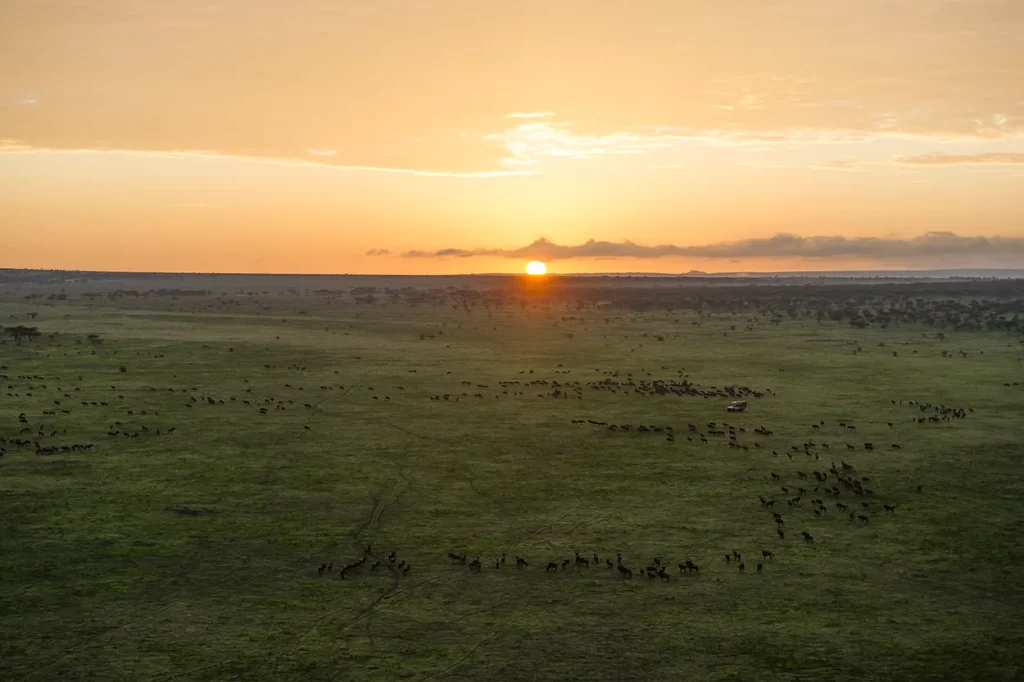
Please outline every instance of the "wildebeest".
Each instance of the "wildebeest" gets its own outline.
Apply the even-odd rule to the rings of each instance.
[[[696,573],[699,572],[699,567],[690,560],[689,559],[682,563],[678,564],[680,572]]]

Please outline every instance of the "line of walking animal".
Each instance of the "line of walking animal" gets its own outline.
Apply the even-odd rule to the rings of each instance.
[[[359,571],[372,559],[369,570],[375,572],[384,567],[394,575],[406,576],[411,570],[411,564],[403,560],[398,560],[397,554],[394,550],[383,559],[376,557],[372,550],[372,545],[367,545],[362,557],[341,567],[338,573],[339,578],[344,579],[350,575]],[[319,577],[331,573],[333,569],[333,562],[318,564],[317,571]]]
[[[575,551],[573,557],[548,561],[545,566],[544,573],[562,573],[574,567],[577,571],[590,570],[603,566],[606,571],[616,570],[619,578],[626,580],[634,579],[634,572],[651,580],[672,581],[672,571],[677,569],[676,576],[688,576],[695,577],[700,575],[701,567],[691,559],[676,563],[673,570],[672,562],[659,557],[652,557],[644,568],[633,569],[626,565],[621,552],[617,552],[615,560],[606,557],[603,562],[597,552],[587,556]],[[467,554],[450,552],[448,557],[452,565],[466,566],[470,572],[478,573],[483,571],[483,557],[479,556],[471,560]],[[740,552],[734,550],[725,554],[726,564],[736,563],[740,573],[745,573],[745,565]],[[763,573],[764,561],[773,561],[775,554],[770,550],[761,550],[762,562],[756,565],[756,573]],[[494,559],[494,570],[499,570],[506,565],[507,554],[504,553]],[[516,568],[523,571],[529,567],[529,562],[525,557],[516,556]]]

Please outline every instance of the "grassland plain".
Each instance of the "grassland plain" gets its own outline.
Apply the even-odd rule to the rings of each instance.
[[[357,304],[351,297],[272,292],[228,305],[203,296],[175,301],[80,299],[45,305],[12,295],[0,299],[0,320],[39,326],[41,339],[0,344],[0,436],[9,442],[0,463],[0,680],[357,680],[430,679],[1011,680],[1024,675],[1024,553],[1020,546],[1024,404],[1022,350],[1016,339],[996,332],[945,332],[922,326],[856,329],[842,323],[799,319],[770,324],[761,316],[531,307],[496,309]],[[763,393],[744,414],[727,414],[728,396],[654,395],[637,384],[686,377],[702,390],[742,385]],[[824,472],[846,460],[874,495],[826,496],[796,473]],[[918,423],[924,412],[910,401],[969,410],[965,419]],[[574,420],[671,427],[675,434],[615,430]],[[671,566],[669,582],[641,575],[654,556]],[[709,432],[708,422],[735,425],[738,447]],[[544,571],[578,551],[598,564]],[[604,566],[618,551],[635,575],[630,581]],[[449,561],[449,551],[482,558],[480,573]],[[786,524],[784,541],[760,498],[773,499]],[[368,565],[339,580],[338,567],[359,559],[370,544]],[[92,443],[91,450],[36,454],[40,446]],[[674,567],[688,558],[701,567],[699,575],[682,574]],[[393,551],[412,568],[399,572],[385,557]],[[829,510],[816,518],[809,499],[821,497]],[[837,500],[870,519],[851,522]],[[741,552],[746,572],[723,556]]]

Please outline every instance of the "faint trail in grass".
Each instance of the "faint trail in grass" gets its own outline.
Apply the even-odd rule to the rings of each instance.
[[[48,663],[15,679],[14,682],[20,682],[42,672],[47,669],[80,652],[101,638],[112,633],[158,615],[184,602],[181,600],[177,600],[164,607],[152,612],[138,617],[107,629],[91,637],[79,646],[67,651]]]
[[[400,488],[390,501],[382,504],[380,493],[373,496],[374,503],[366,518],[352,535],[359,545],[363,546],[365,534],[378,524],[382,515],[400,500],[409,487],[407,479],[399,466]],[[381,602],[397,590],[400,576],[399,570],[388,561],[386,556],[379,555],[371,551],[367,554],[391,573],[390,583],[377,595],[375,599],[362,609],[348,622],[342,626],[343,630],[363,619],[371,619]],[[310,635],[322,623],[336,616],[343,608],[331,610],[314,619],[305,630],[292,639],[292,644],[300,642]],[[368,621],[367,626],[368,633],[371,625]],[[372,548],[373,543],[366,543]],[[304,674],[297,679],[304,679]]]
[[[369,513],[363,522],[352,534],[358,545],[372,548],[372,542],[366,542],[366,534],[379,525],[381,517],[391,508],[398,503],[410,487],[404,466],[396,460],[395,467],[399,482],[397,492],[385,503],[381,504],[381,497],[379,493],[373,496],[373,504]],[[397,590],[400,575],[399,570],[388,561],[386,556],[379,555],[371,551],[368,555],[391,573],[391,582],[377,597],[343,628],[347,627],[364,617],[371,618],[379,603]],[[341,609],[336,609],[321,616],[314,621],[307,630],[298,636],[298,642],[307,636],[323,621],[336,615]],[[370,624],[368,623],[367,628],[369,633]]]
[[[341,631],[357,623],[361,620],[370,618],[377,613],[399,603],[393,600],[387,605],[381,606],[380,603],[385,599],[413,592],[417,590],[424,585],[441,581],[451,582],[460,577],[469,575],[459,567],[448,571],[446,575],[437,576],[423,580],[408,588],[401,590],[395,590],[382,595],[362,613],[341,626]],[[469,651],[452,664],[423,678],[425,680],[448,671],[456,667],[481,646],[498,637],[502,630],[497,630],[488,637],[481,640]],[[513,597],[500,603],[495,607],[488,607],[488,609],[500,608],[519,598]],[[529,612],[526,614],[543,623],[534,613]],[[304,675],[297,679],[304,679]]]
[[[391,581],[374,599],[371,603],[364,607],[351,619],[340,627],[343,630],[374,614],[383,600],[396,593],[400,581],[397,569],[388,562],[386,558],[371,552],[369,555],[379,562],[391,572]],[[398,501],[409,487],[403,474],[403,487],[389,502],[382,504],[380,494],[373,495],[373,505],[364,520],[352,535],[358,544],[363,547],[363,536],[379,522],[380,517],[393,505]],[[339,608],[328,611],[313,619],[306,629],[294,636],[290,641],[288,647],[279,654],[278,659],[289,651],[291,646],[300,642],[310,635],[319,625],[337,615],[344,608]],[[193,679],[196,674],[203,671],[231,664],[233,660],[226,660],[193,669],[163,679],[167,682],[179,679]],[[309,674],[306,673],[295,679],[303,679]],[[421,585],[431,581],[427,580],[417,584]]]
[[[598,504],[594,502],[586,505],[574,507],[554,521],[540,527],[528,535],[519,539],[514,540],[514,542],[528,542],[534,539],[538,536],[551,530],[567,518],[579,512],[588,512]],[[585,524],[607,515],[606,514],[581,521],[565,532],[561,533],[562,537],[572,534],[576,529]]]
[[[174,600],[165,606],[154,611],[136,617],[100,632],[94,635],[78,646],[61,654],[49,662],[25,674],[21,677],[16,678],[14,682],[20,682],[33,676],[68,658],[77,654],[101,638],[118,631],[156,616],[180,604],[184,603],[183,600]],[[169,586],[180,579],[178,578],[171,578],[161,583],[161,589]],[[224,586],[213,591],[212,594],[219,594],[227,591],[230,586]],[[185,576],[182,582],[187,582],[189,576]]]
[[[482,646],[497,638],[501,631],[496,631],[489,636],[482,639],[461,657],[447,667],[419,679],[423,682],[450,671],[462,664],[468,658],[472,655]]]

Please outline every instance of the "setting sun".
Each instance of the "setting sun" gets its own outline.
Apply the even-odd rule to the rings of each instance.
[[[538,261],[530,261],[526,267],[526,273],[530,275],[537,276],[546,274],[547,270],[545,263]]]

